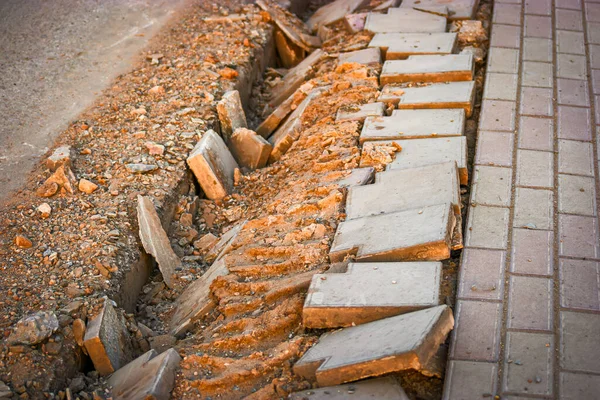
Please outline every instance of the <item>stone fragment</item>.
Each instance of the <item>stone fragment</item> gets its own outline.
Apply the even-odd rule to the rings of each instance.
[[[219,75],[225,79],[234,79],[239,76],[239,74],[236,70],[229,67],[224,67],[226,68],[222,68],[217,71]]]
[[[213,245],[204,258],[206,262],[211,263],[215,261],[221,254],[226,252],[243,227],[246,221],[242,221],[244,222],[239,223],[232,228],[222,234],[217,243]]]
[[[47,203],[41,203],[37,208],[37,210],[42,218],[48,218],[51,214],[52,210],[50,205]]]
[[[54,172],[46,181],[44,185],[50,185],[53,183],[57,184],[60,189],[61,189],[61,193],[73,194],[76,181],[75,176],[69,167],[64,165],[60,165]],[[48,195],[43,197],[49,197]]]
[[[403,0],[400,7],[405,8],[428,9],[427,8],[444,6],[448,8],[448,18],[452,20],[473,19],[479,3],[479,0],[454,0],[450,1],[446,0]]]
[[[269,13],[279,30],[284,33],[286,37],[293,45],[298,47],[305,51],[309,52],[313,49],[321,46],[321,43],[318,37],[312,36],[307,33],[308,30],[304,23],[292,13],[287,13],[280,7],[273,4],[269,4],[261,0],[257,0],[256,3],[260,8]]]
[[[486,55],[486,52],[484,48],[471,46],[465,46],[460,53],[461,54],[469,54],[473,56],[475,63],[479,64],[482,63]]]
[[[59,189],[59,185],[55,182],[46,182],[40,186],[36,191],[36,194],[41,197],[50,197],[57,193]]]
[[[229,147],[239,166],[251,169],[255,169],[264,167],[273,148],[273,146],[265,139],[261,136],[257,135],[254,131],[244,128],[237,128],[231,137],[229,143]]]
[[[372,117],[383,116],[385,109],[385,104],[378,102],[374,102],[376,103],[371,103],[359,105],[355,105],[343,106],[338,109],[336,117],[336,122],[351,121],[355,121],[362,122],[368,117]]]
[[[293,367],[295,373],[308,379],[315,378],[319,386],[335,385],[374,376],[411,369],[420,370],[434,355],[453,327],[454,321],[450,308],[444,304],[435,307],[417,311],[327,333],[320,338],[318,343],[309,349]]]
[[[368,13],[358,13],[356,14],[348,14],[344,17],[344,21],[347,28],[351,33],[356,33],[363,30],[365,25],[366,19]]]
[[[401,2],[401,0],[384,0],[384,1],[375,7],[374,6],[373,11],[384,11],[388,10],[392,8],[398,7],[398,6]]]
[[[311,16],[307,22],[307,27],[315,33],[320,25],[328,25],[342,19],[345,15],[353,12],[363,4],[365,0],[336,0],[321,7]]]
[[[86,179],[80,179],[78,186],[78,189],[82,192],[89,194],[93,193],[98,187],[96,184]]]
[[[144,146],[148,149],[148,153],[151,155],[163,155],[165,150],[165,146],[163,145],[152,142],[146,142]]]
[[[313,89],[314,85],[308,82],[301,86],[290,96],[284,101],[260,124],[255,132],[265,138],[268,138],[271,134],[290,113],[297,108],[308,95],[309,92]]]
[[[61,166],[70,167],[71,165],[71,147],[67,145],[63,145],[55,149],[51,156],[46,160],[46,165],[49,170],[54,171]]]
[[[0,381],[0,399],[9,399],[13,397],[13,393],[10,389],[4,382]]]
[[[288,71],[283,78],[272,90],[272,95],[269,101],[269,105],[272,109],[276,108],[299,88],[304,83],[314,75],[314,66],[328,55],[320,49],[317,49],[310,54],[296,66]]]
[[[467,156],[467,140],[463,135],[458,137],[436,138],[413,140],[394,140],[393,142],[402,147],[402,151],[398,153],[392,162],[387,165],[387,170],[407,169],[453,161],[457,163],[461,185],[468,185]],[[382,142],[387,144],[387,141]]]
[[[147,338],[150,345],[151,349],[155,350],[159,354],[160,354],[171,348],[176,344],[177,340],[174,336],[166,334],[167,335],[159,335]]]
[[[168,400],[175,383],[176,372],[181,361],[179,354],[174,349],[170,349],[161,354],[157,355],[155,351],[151,350],[136,359],[119,370],[110,377],[108,384],[112,387],[111,394],[114,399],[125,400],[150,399],[157,400]]]
[[[281,30],[275,29],[274,35],[275,45],[283,67],[286,68],[291,68],[298,64],[304,57],[305,51],[301,48],[295,45],[289,41]]]
[[[138,195],[137,214],[140,239],[145,250],[155,258],[157,262],[165,283],[171,288],[173,287],[175,270],[181,266],[181,262],[178,256],[176,255],[171,247],[169,239],[161,224],[160,219],[151,199],[149,197]]]
[[[237,90],[232,90],[225,93],[217,104],[217,108],[221,129],[222,136],[225,142],[228,142],[230,137],[237,128],[247,128],[246,118],[241,101],[239,93]]]
[[[383,262],[402,261],[416,261],[420,260],[437,261],[449,258],[453,233],[456,227],[456,220],[452,203],[447,203],[390,213],[359,218],[342,222],[338,227],[329,254],[331,262],[342,262],[346,256],[354,255],[356,261],[379,261]]]
[[[469,81],[473,79],[474,68],[473,57],[471,54],[462,54],[456,55],[425,55],[411,56],[404,60],[390,60],[385,62],[380,77],[380,81],[381,85],[386,85],[392,83],[419,82],[437,82],[460,81]]]
[[[33,245],[31,241],[26,237],[22,235],[16,235],[15,238],[14,243],[15,241],[15,245],[21,248],[31,248]]]
[[[393,141],[384,142],[376,141],[372,141],[363,143],[359,166],[361,167],[373,167],[377,172],[383,171],[386,165],[392,162],[397,153],[402,151],[402,148]]]
[[[466,20],[460,22],[460,27],[458,31],[458,39],[459,43],[463,46],[476,44],[480,44],[489,39],[488,38],[487,32],[483,26],[481,21],[475,20]]]
[[[191,153],[187,160],[189,166],[206,195],[210,199],[214,200],[222,198],[233,191],[233,178],[234,170],[238,166],[222,138],[212,130],[208,130],[204,134]]]
[[[211,233],[209,233],[204,235],[193,243],[194,248],[195,248],[202,253],[207,251],[218,242],[219,239],[214,235]]]
[[[424,109],[420,110],[394,110],[391,117],[367,117],[361,131],[360,140],[361,143],[372,140],[407,139],[418,139],[432,137],[461,136],[464,134],[465,121],[465,111],[461,109],[447,109],[431,110]]]
[[[113,373],[132,359],[133,353],[130,336],[123,319],[117,313],[113,307],[110,300],[105,299],[103,306],[99,314],[95,318],[88,322],[84,340],[85,347],[96,369],[100,375],[107,375]]]
[[[84,340],[86,329],[86,325],[85,323],[82,319],[78,318],[76,319],[75,319],[72,325],[73,332],[74,338],[76,342],[80,347],[84,347]]]
[[[379,67],[381,63],[381,53],[380,49],[376,47],[371,47],[373,48],[369,48],[350,52],[342,53],[338,56],[338,66],[346,63],[357,63],[369,66]]]
[[[158,166],[154,165],[138,163],[128,163],[130,164],[125,164],[126,169],[131,172],[134,173],[142,174],[154,171],[158,169]]]
[[[364,185],[372,182],[375,172],[374,167],[366,167],[364,168],[356,168],[351,170],[350,174],[349,174],[335,183],[341,187],[348,187]]]
[[[456,46],[457,40],[457,33],[415,33],[411,34],[401,33],[377,33],[369,43],[369,47],[379,47],[385,55],[385,60],[394,60],[405,59],[412,55],[445,54],[452,54]]]
[[[369,13],[366,19],[364,30],[376,33],[441,33],[446,32],[446,18],[441,16],[409,8],[391,8],[387,14]]]
[[[305,327],[318,329],[352,326],[439,305],[439,288],[441,276],[441,262],[407,262],[405,263],[350,263],[345,273],[314,274],[304,305],[302,319]]]
[[[350,398],[360,400],[374,399],[391,400],[409,400],[405,392],[395,379],[389,377],[370,379],[354,383],[307,390],[289,394],[289,400],[346,400]]]
[[[378,100],[387,103],[395,104],[400,109],[433,109],[464,108],[467,117],[470,117],[472,112],[475,90],[475,85],[473,81],[466,81],[462,82],[434,83],[425,86],[411,87],[403,87],[395,85],[385,85]]]
[[[27,316],[18,321],[13,331],[7,339],[7,343],[10,345],[16,344],[35,345],[49,338],[52,334],[58,330],[60,324],[54,312],[39,311],[35,313]]]

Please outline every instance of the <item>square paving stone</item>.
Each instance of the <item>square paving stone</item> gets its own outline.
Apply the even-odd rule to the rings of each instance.
[[[395,379],[389,377],[370,379],[343,385],[330,386],[291,393],[288,398],[291,400],[346,400],[349,396],[355,399],[376,399],[399,400],[409,400],[405,392]]]
[[[525,0],[525,11],[527,14],[546,15],[551,15],[552,7],[552,2],[549,0]]]
[[[313,32],[317,32],[319,26],[325,26],[342,19],[346,14],[350,14],[360,7],[364,0],[336,0],[321,7],[308,19],[307,24],[308,28]]]
[[[421,139],[415,140],[394,140],[394,142],[401,146],[402,151],[396,154],[395,159],[385,168],[389,170],[409,169],[452,161],[456,162],[459,170],[461,186],[468,184],[467,155],[467,146],[466,137],[460,136],[458,137]]]
[[[496,384],[498,372],[498,367],[496,363],[478,362],[453,360],[449,362],[448,370],[444,387],[443,400],[470,400],[491,397],[496,393]]]
[[[496,47],[492,47],[489,51],[488,62],[488,72],[509,73],[518,73],[519,55],[519,50],[515,49],[508,49]]]
[[[518,147],[521,149],[526,149],[546,151],[553,151],[554,145],[554,124],[552,119],[548,118],[540,118],[523,116],[520,118],[519,129],[519,142]]]
[[[513,226],[517,228],[521,228],[550,230],[553,229],[553,193],[551,190],[524,188],[518,187],[516,190],[514,209],[515,207]]]
[[[505,24],[520,25],[521,17],[521,6],[513,4],[504,4],[500,3],[495,6],[493,16],[492,22],[495,24]]]
[[[600,272],[600,264],[596,261],[567,259],[565,258],[560,260],[559,266],[560,288],[560,294],[561,306],[567,308],[594,310],[600,310],[600,292],[599,288]]]
[[[526,87],[522,87],[521,92],[521,97],[520,112],[522,115],[545,116],[553,116],[554,113],[553,108],[553,90],[548,88]]]
[[[350,173],[342,177],[338,180],[335,183],[341,187],[348,187],[364,185],[372,182],[374,178],[375,172],[374,167],[367,167],[363,168],[356,168],[351,170]],[[334,173],[335,176],[338,173]],[[343,172],[346,173],[346,171]]]
[[[384,103],[376,102],[375,103],[371,103],[359,105],[352,105],[340,107],[337,112],[336,118],[336,122],[349,121],[357,121],[362,122],[368,117],[375,117],[382,116],[384,112],[385,107]]]
[[[470,117],[472,112],[475,86],[473,81],[466,81],[464,82],[433,83],[426,86],[412,87],[403,87],[392,85],[385,85],[378,100],[387,103],[395,104],[400,109],[437,109],[460,108],[464,109],[467,117]]]
[[[456,213],[460,216],[460,186],[458,169],[455,162],[447,162],[445,163],[403,170],[393,170],[381,172],[376,175],[375,184],[350,188],[347,195],[346,206],[346,220],[411,209],[445,203],[452,203]]]
[[[459,283],[457,296],[462,299],[495,300],[502,300],[504,289],[504,275],[506,256],[506,251],[483,249],[468,248],[463,251],[461,262],[461,268],[459,274]]]
[[[558,104],[588,107],[590,106],[589,95],[587,82],[582,80],[560,79],[557,80],[558,92]]]
[[[578,79],[582,80],[586,79],[587,68],[586,65],[586,56],[567,54],[557,54],[557,72],[556,77],[561,78]]]
[[[486,77],[485,87],[483,97],[483,99],[516,101],[517,95],[517,90],[518,74],[488,73]]]
[[[361,132],[360,143],[369,140],[406,139],[416,139],[428,137],[457,136],[463,135],[465,123],[465,112],[461,109],[442,109],[438,110],[394,110],[392,116],[386,117],[370,117],[366,119]]]
[[[548,38],[552,38],[552,21],[550,17],[544,16],[525,15],[525,37]]]
[[[450,54],[454,51],[457,41],[457,33],[428,33],[414,34],[392,33],[377,33],[369,43],[369,47],[379,47],[386,54],[385,59],[392,60],[405,59],[411,55],[444,54]]]
[[[598,230],[597,219],[594,217],[587,217],[583,216],[559,214],[559,255],[582,258],[595,258],[599,256],[598,241]]]
[[[309,349],[294,366],[294,373],[306,378],[315,378],[320,386],[333,385],[402,370],[423,368],[437,351],[454,325],[454,320],[450,308],[445,305],[421,310],[327,333],[320,338],[318,343]]]
[[[449,258],[451,242],[456,224],[453,205],[448,203],[391,213],[372,216],[345,221],[339,225],[334,238],[329,255],[332,262],[342,262],[347,255],[355,255],[357,261],[416,261],[420,260],[437,261]]]
[[[588,141],[592,140],[592,131],[590,110],[587,108],[560,106],[558,108],[558,137],[562,139],[571,139],[575,140]]]
[[[495,249],[506,249],[507,243],[509,210],[506,208],[484,206],[470,207],[467,225],[466,240],[465,244],[469,247],[477,247]]]
[[[501,206],[509,207],[511,199],[512,168],[505,168],[479,165],[474,167],[474,172],[471,190],[472,190],[471,201],[477,204]]]
[[[382,62],[380,49],[376,47],[368,48],[351,52],[341,53],[338,57],[338,65],[341,65],[345,63],[357,63],[365,65],[377,67]]]
[[[493,47],[520,48],[521,38],[521,26],[494,24],[492,27],[492,32],[490,44]]]
[[[597,375],[581,374],[566,372],[560,372],[560,399],[565,400],[594,399],[600,392],[600,376]]]
[[[402,8],[406,7],[419,8],[434,7],[447,6],[449,14],[448,17],[451,20],[473,19],[478,2],[477,0],[453,0],[451,3],[446,0],[403,0],[400,7]]]
[[[224,93],[221,100],[217,103],[217,110],[219,118],[222,136],[226,143],[229,143],[229,140],[234,131],[238,128],[247,128],[247,123],[239,92],[236,90],[232,90]]]
[[[553,251],[554,233],[550,231],[513,228],[512,245],[511,272],[530,275],[552,276],[553,272]]]
[[[251,170],[264,167],[268,160],[270,154],[273,148],[271,144],[264,138],[251,130],[243,128],[237,128],[234,132],[229,141],[229,148],[240,167],[250,168]]]
[[[560,325],[560,350],[561,368],[576,371],[588,372],[597,374],[600,373],[600,341],[600,315],[567,311],[561,311],[560,316],[561,320]]]
[[[598,4],[592,4],[586,3],[585,6],[585,12],[587,21],[593,22],[597,22],[600,21],[600,5]]]
[[[563,213],[594,216],[596,215],[596,207],[595,182],[594,178],[570,175],[559,174],[558,179],[558,206],[559,212]]]
[[[525,394],[552,395],[553,387],[553,361],[554,357],[553,342],[554,342],[553,335],[548,334],[517,332],[507,332],[507,343],[506,358],[504,362],[506,370],[503,382],[503,390],[509,392]]]
[[[441,277],[441,262],[408,262],[406,263],[349,263],[346,273],[315,274],[312,279],[304,305],[302,318],[304,326],[319,329],[352,326],[439,305],[439,289]]]
[[[390,60],[385,62],[380,77],[380,83],[384,85],[392,83],[419,82],[437,82],[460,81],[469,81],[473,79],[473,72],[474,66],[472,54],[455,54],[451,55],[425,55],[411,56],[404,60]]]
[[[527,37],[523,39],[523,60],[530,61],[552,62],[552,42],[550,39],[542,38],[537,38]]]
[[[546,187],[553,187],[554,181],[553,171],[554,159],[554,154],[550,152],[527,150],[519,149],[517,152],[517,172],[516,179],[517,185],[523,186]]]
[[[474,301],[460,300],[457,301],[455,317],[456,319],[456,327],[453,333],[452,344],[450,355],[451,358],[455,359],[479,361],[490,361],[494,362],[498,360],[500,337],[500,328],[502,324],[502,304],[498,303]]]
[[[376,33],[441,33],[446,32],[446,27],[447,21],[445,17],[409,8],[390,8],[387,14],[369,13],[367,16],[364,30]]]
[[[514,134],[507,132],[479,131],[475,160],[476,165],[490,165],[511,167],[513,163],[513,146]]]
[[[553,283],[551,279],[539,277],[511,276],[509,286],[509,297],[507,323],[507,327],[513,329],[520,329],[546,331],[552,331],[552,313]]]
[[[590,176],[594,176],[594,158],[593,147],[591,143],[559,139],[558,144],[558,153],[559,173],[564,173]]]
[[[557,33],[557,52],[559,53],[574,54],[585,55],[585,44],[583,32],[562,31],[558,30]]]
[[[483,100],[482,105],[482,110],[479,124],[479,128],[483,130],[504,131],[514,131],[516,114],[516,103],[513,101]]]
[[[557,9],[555,13],[556,29],[560,30],[579,31],[583,31],[582,18],[582,13],[577,10],[573,10]]]
[[[589,43],[598,44],[600,44],[600,23],[596,23],[587,21],[587,27],[588,37]]]
[[[553,64],[548,63],[529,61],[524,61],[522,65],[523,70],[522,75],[522,85],[527,86],[551,88],[553,85]]]

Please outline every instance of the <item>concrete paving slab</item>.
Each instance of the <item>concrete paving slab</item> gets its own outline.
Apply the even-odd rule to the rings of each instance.
[[[386,60],[396,60],[405,59],[412,55],[452,54],[457,44],[457,33],[414,33],[410,34],[404,33],[377,33],[369,43],[369,47],[379,47],[384,55]]]
[[[465,121],[465,111],[461,109],[449,109],[429,110],[424,109],[420,110],[394,110],[391,117],[370,117],[366,118],[359,139],[361,143],[370,140],[411,139],[418,139],[430,137],[463,136],[464,133]]]
[[[243,128],[237,128],[234,132],[229,141],[229,147],[234,157],[240,166],[251,169],[255,169],[264,167],[273,148],[273,147],[268,141],[251,130]]]
[[[359,105],[358,106],[354,105],[342,107],[338,109],[336,117],[336,122],[349,121],[355,121],[362,122],[368,117],[374,117],[383,116],[385,109],[385,105],[380,102],[374,102],[376,103],[371,103]]]
[[[446,163],[402,170],[391,170],[376,174],[376,184],[350,188],[347,195],[346,206],[346,220],[376,215],[445,203],[452,203],[455,207],[456,211],[460,212],[460,186],[458,169],[455,162],[446,162]]]
[[[320,25],[328,25],[342,19],[346,14],[350,14],[360,7],[364,0],[336,0],[319,8],[309,19],[307,22],[307,27],[315,33]]]
[[[433,83],[425,86],[411,87],[405,87],[398,85],[385,85],[377,101],[394,104],[400,109],[433,109],[464,108],[467,117],[471,117],[475,92],[475,84],[472,80],[463,82]]]
[[[448,18],[452,20],[473,19],[479,2],[478,0],[454,0],[450,1],[446,0],[403,0],[401,4],[400,8],[408,7],[420,9],[422,8],[426,9],[432,7],[447,7],[449,13]]]
[[[370,379],[350,384],[339,385],[307,390],[289,394],[289,400],[345,400],[350,397],[354,400],[383,399],[388,400],[409,400],[405,392],[396,380],[391,377]]]
[[[368,13],[366,20],[364,30],[376,33],[389,33],[393,32],[406,33],[435,33],[446,32],[446,26],[447,22],[445,17],[409,8],[392,8],[388,10],[388,14]]]
[[[450,254],[452,236],[456,223],[452,203],[447,203],[413,209],[344,221],[339,225],[334,238],[329,255],[331,262],[342,262],[346,256],[353,255],[357,261],[416,261],[420,260],[437,261],[447,259]]]
[[[442,305],[431,308],[380,320],[328,333],[322,336],[317,344],[310,348],[293,367],[295,373],[309,379],[315,378],[320,386],[334,385],[373,376],[409,369],[419,370],[430,360],[453,327],[454,322],[451,310],[448,306]]]
[[[219,118],[221,130],[221,134],[226,143],[228,142],[234,131],[238,128],[247,128],[247,123],[244,111],[242,105],[239,92],[236,89],[231,91],[225,92],[222,98],[217,105],[217,111]]]
[[[473,54],[453,54],[451,55],[423,55],[411,56],[404,60],[390,60],[385,62],[380,77],[380,83],[384,85],[392,83],[419,82],[437,82],[460,81],[469,81],[473,79],[474,67]]]
[[[356,168],[351,170],[350,174],[335,183],[341,187],[348,187],[364,185],[372,182],[375,174],[375,169],[372,167],[368,167],[364,168]]]
[[[358,325],[392,316],[435,306],[439,304],[439,288],[441,276],[441,262],[408,262],[404,263],[350,263],[345,273],[329,274],[314,274],[303,309],[303,326],[316,329],[344,327]]]
[[[443,5],[425,5],[421,6],[420,4],[415,4],[411,7],[410,6],[406,6],[404,7],[409,7],[419,11],[427,12],[438,15],[448,18],[449,16],[449,11],[447,6]]]
[[[360,31],[364,30],[364,27],[368,13],[358,13],[356,14],[349,14],[344,17],[344,21],[347,28],[351,33],[356,33]]]
[[[189,166],[206,195],[210,199],[214,200],[223,198],[233,190],[233,174],[238,165],[221,137],[212,130],[208,130],[202,136],[200,140],[195,146],[187,160]]]
[[[364,49],[351,52],[341,53],[338,57],[338,66],[346,63],[357,63],[370,66],[377,67],[382,63],[381,54],[381,50],[377,47],[373,47],[371,48]]]
[[[327,57],[327,53],[323,52],[321,49],[317,49],[309,55],[296,66],[287,72],[280,83],[272,89],[272,96],[268,104],[273,108],[277,107],[298,89],[304,82],[312,77],[314,73],[314,66],[324,58]]]
[[[265,119],[256,129],[256,133],[267,139],[294,109],[296,109],[307,96],[314,86],[312,83],[308,82],[301,86],[291,95],[284,101],[268,116]]]

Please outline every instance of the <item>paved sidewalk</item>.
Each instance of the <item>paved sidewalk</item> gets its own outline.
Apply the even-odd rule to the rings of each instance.
[[[471,199],[459,280],[455,330],[453,335],[445,389],[445,399],[474,399],[493,396],[504,399],[531,398],[596,399],[600,392],[600,328],[598,215],[597,211],[598,171],[597,125],[600,121],[600,2],[576,0],[497,0],[495,4],[486,82],[480,120]]]

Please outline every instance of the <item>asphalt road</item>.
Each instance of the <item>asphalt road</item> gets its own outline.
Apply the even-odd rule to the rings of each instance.
[[[0,201],[5,199],[22,185],[27,174],[71,120],[92,104],[95,98],[117,75],[126,72],[149,40],[169,19],[185,0],[0,0]]]

